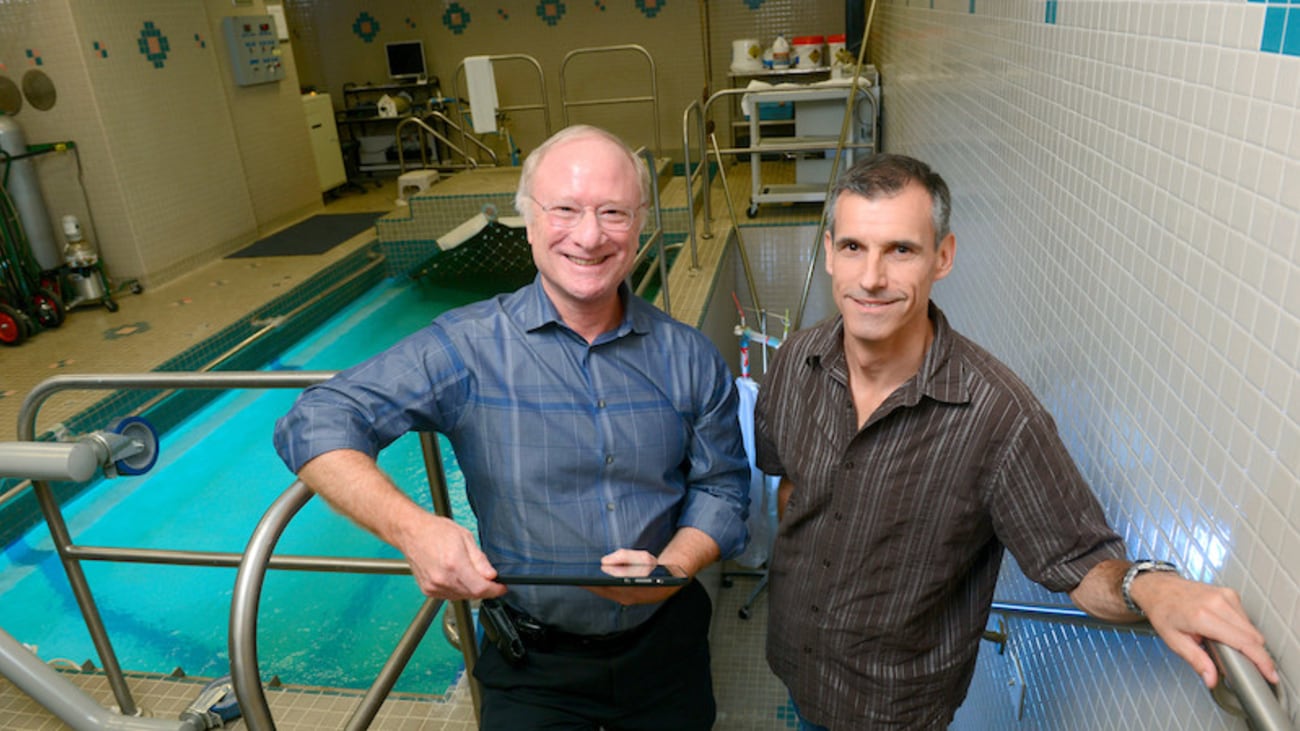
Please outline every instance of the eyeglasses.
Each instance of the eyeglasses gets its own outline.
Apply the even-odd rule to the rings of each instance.
[[[542,203],[532,196],[528,196],[547,216],[551,224],[560,228],[571,229],[577,227],[587,210],[592,210],[598,226],[605,231],[614,232],[625,232],[631,229],[636,219],[636,210],[607,205],[582,207],[567,203],[561,203],[548,206]]]

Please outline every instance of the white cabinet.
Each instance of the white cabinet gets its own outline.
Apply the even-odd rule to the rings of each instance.
[[[347,182],[347,177],[341,152],[334,110],[329,94],[305,94],[302,98],[309,137],[315,160],[321,191],[326,192]]]

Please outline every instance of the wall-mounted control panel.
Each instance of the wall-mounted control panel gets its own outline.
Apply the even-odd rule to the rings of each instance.
[[[235,83],[241,86],[247,86],[278,81],[286,77],[276,25],[271,15],[239,15],[222,18],[224,35],[229,54]]]

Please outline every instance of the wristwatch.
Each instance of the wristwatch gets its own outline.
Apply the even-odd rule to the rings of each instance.
[[[1165,572],[1179,574],[1179,570],[1174,564],[1159,560],[1143,559],[1133,563],[1126,572],[1121,583],[1121,594],[1129,611],[1138,616],[1145,617],[1145,612],[1134,601],[1131,596],[1131,586],[1136,577],[1144,573],[1153,572]]]

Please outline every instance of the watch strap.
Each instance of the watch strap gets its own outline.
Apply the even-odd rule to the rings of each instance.
[[[1138,616],[1145,617],[1145,612],[1133,600],[1131,594],[1131,587],[1134,580],[1141,574],[1151,572],[1164,572],[1178,574],[1180,570],[1173,564],[1165,561],[1148,559],[1143,559],[1135,562],[1128,568],[1121,583],[1121,595],[1129,611]]]

